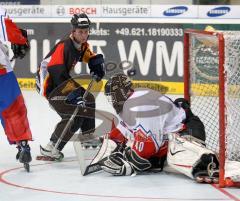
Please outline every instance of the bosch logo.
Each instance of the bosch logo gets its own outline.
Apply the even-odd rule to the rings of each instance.
[[[230,12],[231,8],[230,10],[230,7],[223,6],[225,7],[218,7],[211,10],[207,12],[207,16],[210,17],[217,17],[222,16]]]
[[[72,7],[70,8],[69,9],[69,14],[73,15],[74,14],[84,13],[92,15],[96,15],[97,13],[97,8],[93,7]]]
[[[65,13],[65,8],[63,6],[59,6],[58,8],[57,6],[56,12],[59,16],[63,16]]]
[[[163,12],[163,15],[168,16],[175,16],[180,15],[184,13],[188,10],[188,7],[182,6],[176,6],[178,7],[174,7],[170,8]]]

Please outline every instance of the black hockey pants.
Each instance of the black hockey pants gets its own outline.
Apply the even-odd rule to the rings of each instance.
[[[62,140],[57,148],[61,151],[63,149],[66,144],[72,137],[77,130],[80,129],[82,134],[88,134],[94,132],[95,128],[95,100],[94,96],[90,93],[89,92],[86,98],[86,107],[82,108],[80,106],[78,113],[75,117],[73,122],[62,139]],[[66,84],[68,83],[66,83],[61,85],[61,86],[57,88],[49,95],[48,100],[50,104],[54,109],[60,116],[62,118],[61,120],[57,125],[54,131],[51,136],[50,141],[56,143],[58,140],[77,106],[76,105],[66,104],[64,98],[65,100],[66,96],[71,92],[65,92]],[[75,88],[76,88],[80,87],[81,91],[81,96],[83,96],[85,89],[79,85],[77,86],[75,83]]]

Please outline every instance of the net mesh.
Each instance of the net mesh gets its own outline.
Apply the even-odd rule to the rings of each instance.
[[[219,151],[219,69],[219,44],[217,35],[213,35],[195,34],[189,34],[189,60],[190,87],[191,107],[194,113],[199,116],[205,125],[206,133],[206,143],[208,148],[218,153]],[[225,133],[226,137],[225,141],[226,147],[226,159],[234,161],[240,161],[240,32],[237,31],[233,32],[222,32],[224,37],[225,45],[224,67],[225,73],[225,121],[226,119],[225,128],[226,126]]]
[[[227,149],[227,158],[231,160],[235,160],[240,161],[240,123],[240,58],[240,32],[227,32],[224,34],[225,42],[225,70],[227,73],[225,86],[226,100],[225,100],[227,116],[226,134],[227,138],[226,137]]]

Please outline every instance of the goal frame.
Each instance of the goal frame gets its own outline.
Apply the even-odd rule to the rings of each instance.
[[[219,99],[218,97],[219,105],[219,187],[234,186],[240,186],[240,182],[236,182],[234,183],[225,179],[225,158],[226,152],[225,154],[226,145],[225,147],[226,123],[226,119],[227,117],[225,113],[225,91],[224,87],[225,83],[225,73],[224,69],[225,55],[225,44],[223,32],[206,31],[191,29],[186,29],[184,32],[184,98],[191,102],[190,87],[190,57],[189,59],[190,51],[189,53],[190,49],[189,47],[190,43],[190,34],[204,35],[217,37],[218,43],[218,51],[219,55],[218,59],[219,83]]]

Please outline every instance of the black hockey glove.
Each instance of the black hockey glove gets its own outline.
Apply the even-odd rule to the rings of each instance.
[[[184,98],[177,98],[174,102],[174,104],[178,107],[182,107],[184,109],[190,109],[190,105],[189,101]]]
[[[123,153],[121,152],[114,152],[109,156],[99,161],[99,164],[103,170],[113,175],[118,176],[126,176],[131,175],[135,172],[133,168],[129,162],[127,161],[126,160]]]
[[[92,74],[95,78],[95,79],[97,82],[101,80],[104,77],[105,73],[104,59],[102,54],[98,54],[94,57],[90,58],[88,65],[90,70],[90,74]]]
[[[219,163],[217,157],[213,154],[203,154],[199,160],[193,167],[193,173],[192,171],[193,176],[198,183],[218,183],[219,181]]]
[[[20,59],[24,58],[24,57],[28,51],[29,51],[30,47],[27,37],[27,31],[22,29],[19,30],[21,31],[23,36],[27,39],[27,43],[23,45],[17,44],[11,44],[11,48],[14,54],[14,57],[12,58],[20,58]]]
[[[151,168],[151,164],[148,160],[143,158],[140,156],[133,150],[129,147],[126,147],[124,151],[118,150],[120,151],[114,152],[109,156],[99,161],[99,164],[103,170],[107,172],[116,176],[126,176],[134,174],[137,172],[142,172]]]
[[[85,105],[85,101],[84,101],[82,96],[83,90],[80,88],[78,88],[74,90],[68,94],[66,101],[67,104],[78,105],[86,106]]]

